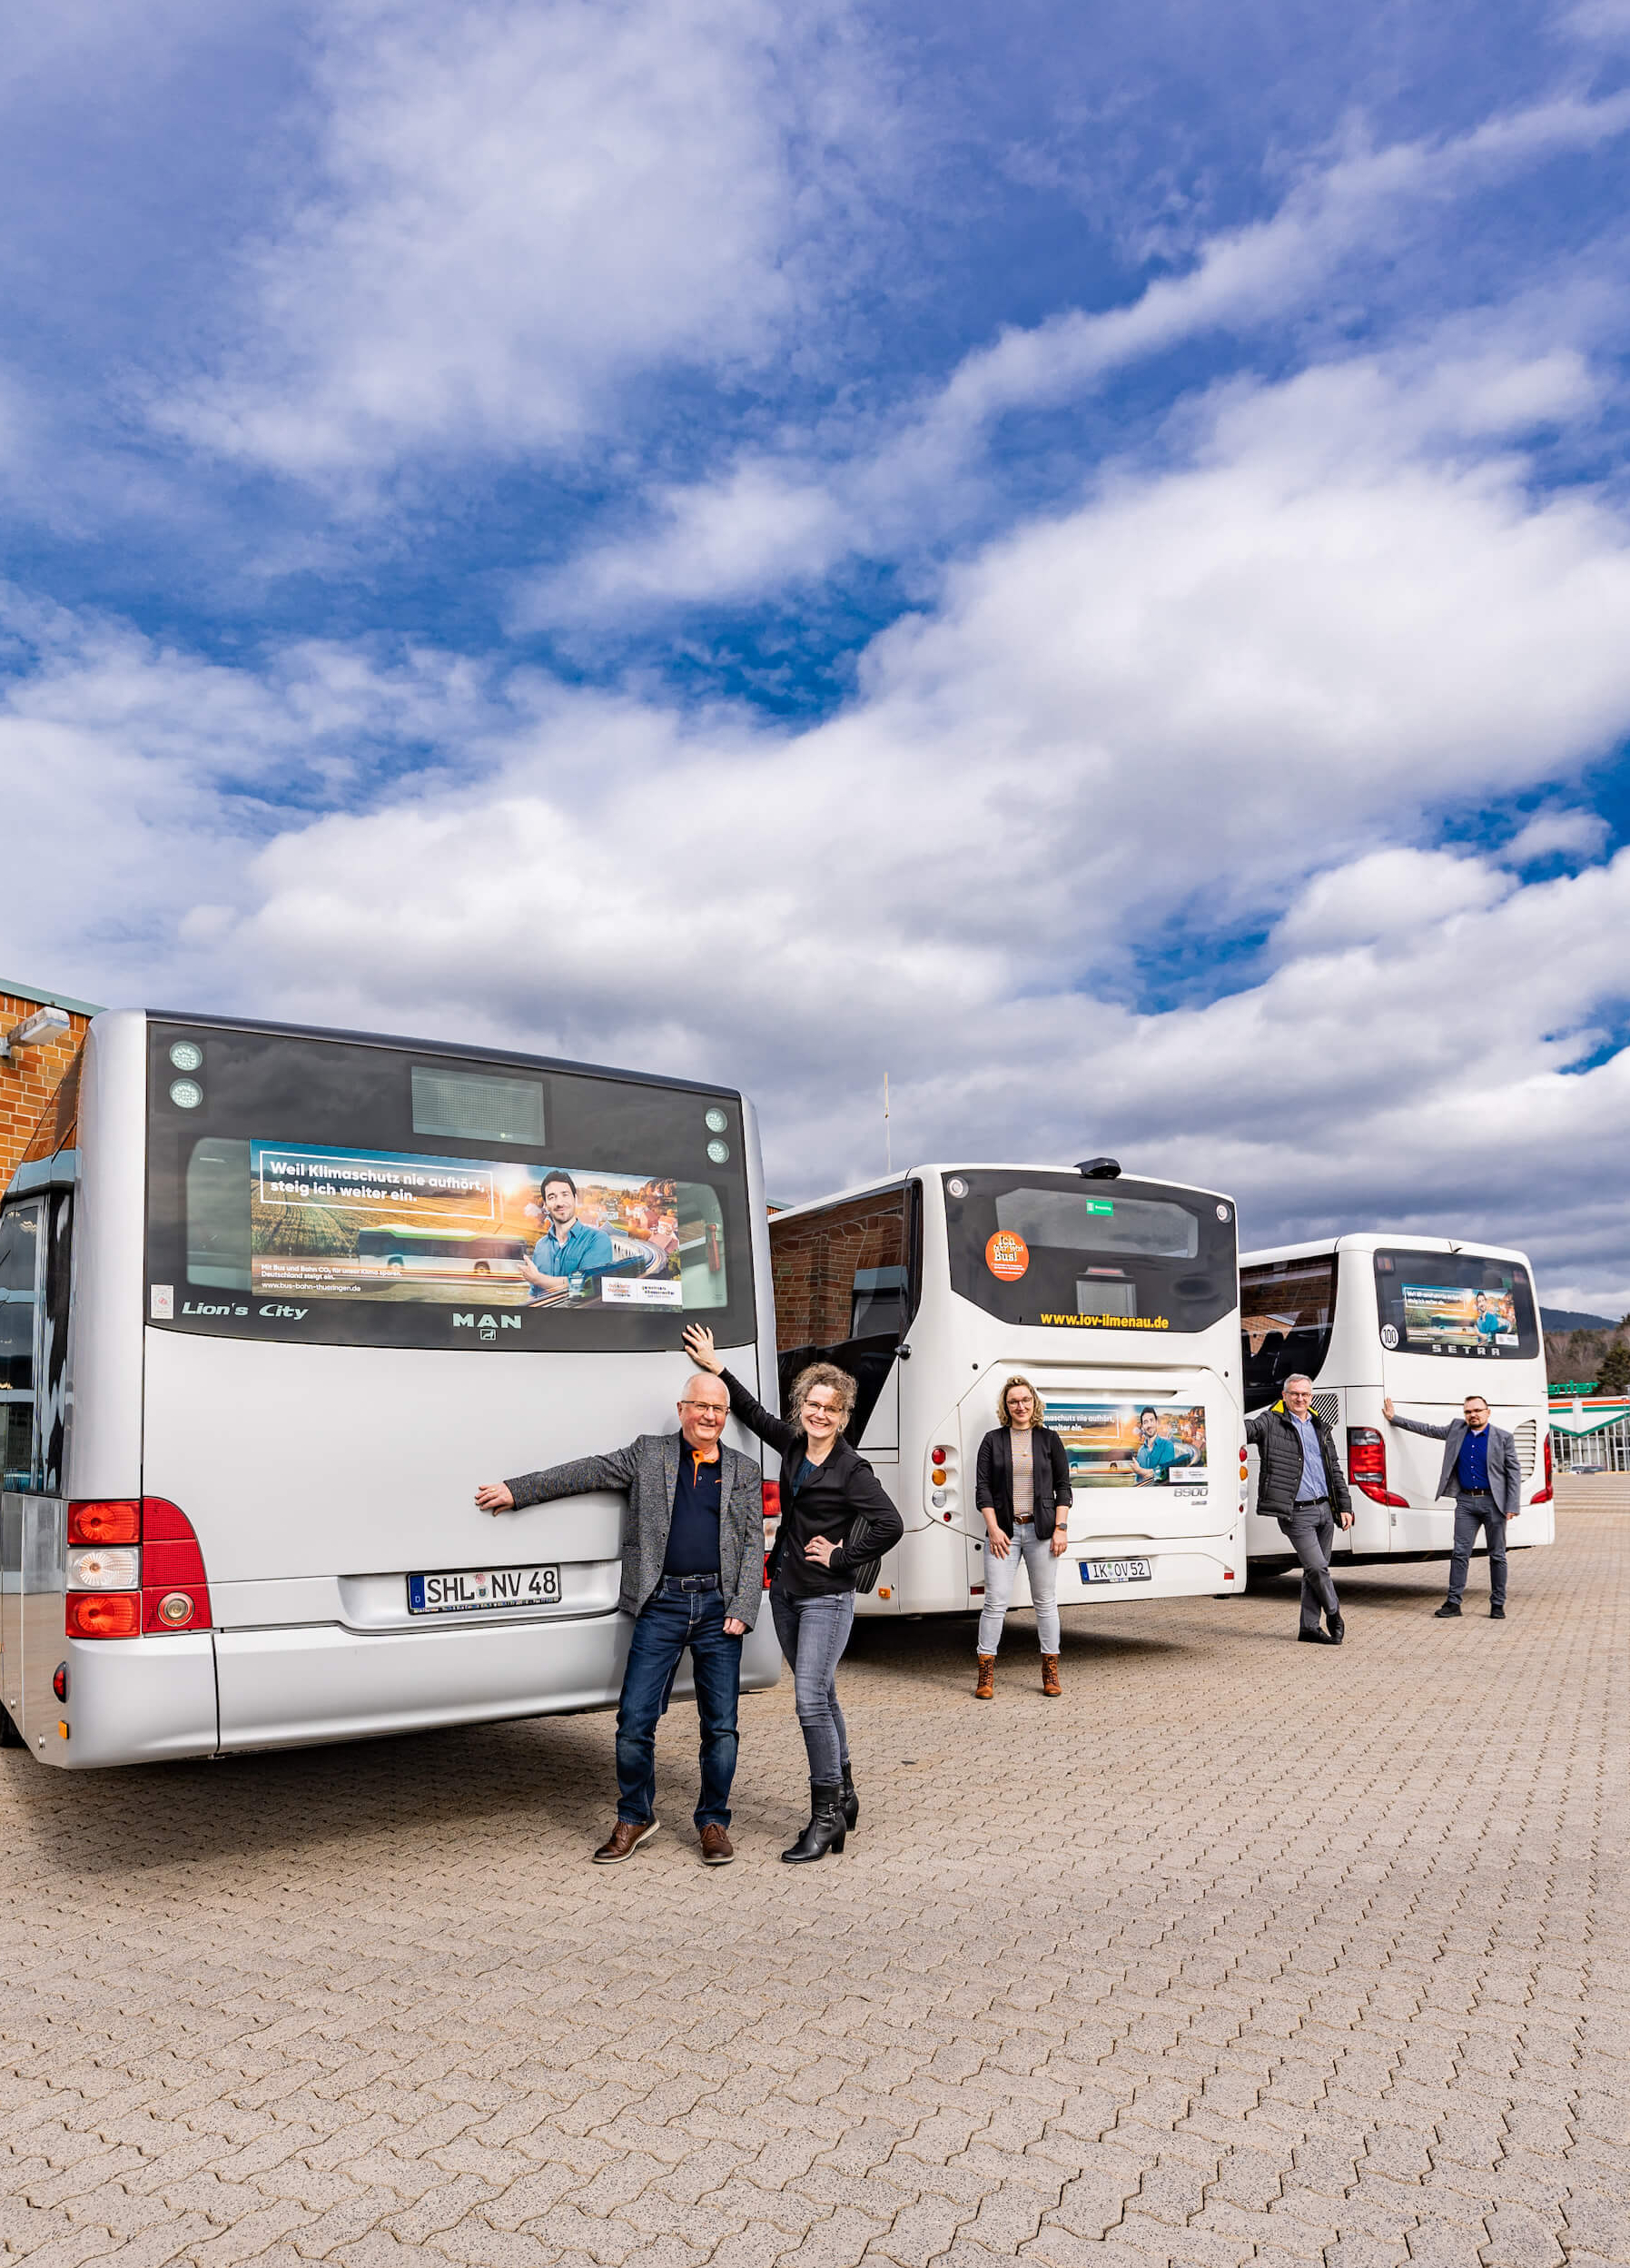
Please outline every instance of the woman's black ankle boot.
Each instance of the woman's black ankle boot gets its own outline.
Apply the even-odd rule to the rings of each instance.
[[[841,1768],[841,1807],[847,1830],[854,1830],[857,1827],[859,1805],[850,1766],[846,1761]]]
[[[841,1783],[826,1785],[811,1782],[812,1816],[808,1825],[794,1846],[781,1854],[784,1863],[803,1863],[824,1858],[830,1852],[841,1853],[845,1846],[845,1821],[841,1806],[842,1791]]]

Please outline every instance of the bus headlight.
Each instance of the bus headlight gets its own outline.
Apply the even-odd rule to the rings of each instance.
[[[68,1589],[87,1591],[125,1590],[138,1588],[140,1577],[140,1552],[135,1549],[107,1546],[97,1546],[68,1551],[66,1572]]]

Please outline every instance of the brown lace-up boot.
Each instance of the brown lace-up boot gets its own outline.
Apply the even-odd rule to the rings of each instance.
[[[1059,1676],[1059,1655],[1055,1653],[1043,1653],[1042,1657],[1042,1689],[1044,1695],[1050,1698],[1059,1698],[1062,1694]]]
[[[974,1698],[983,1700],[993,1699],[994,1683],[995,1656],[981,1654],[977,1657],[978,1664],[978,1679],[974,1691]]]

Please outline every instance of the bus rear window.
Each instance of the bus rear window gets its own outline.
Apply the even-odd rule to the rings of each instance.
[[[686,1312],[706,1310],[716,1329],[753,1328],[740,1104],[735,1099],[565,1069],[507,1071],[429,1065],[400,1049],[296,1035],[154,1025],[151,1029],[149,1321],[169,1328],[333,1343],[521,1349],[676,1346]]]
[[[1379,1335],[1386,1350],[1478,1358],[1532,1357],[1540,1351],[1540,1335],[1529,1277],[1520,1263],[1465,1252],[1450,1253],[1396,1249],[1376,1252],[1374,1262]]]
[[[943,1176],[953,1290],[1006,1322],[1028,1325],[1191,1332],[1202,1329],[1231,1312],[1237,1292],[1234,1208],[1226,1201],[1140,1183],[1088,1181],[1062,1174],[970,1170]]]

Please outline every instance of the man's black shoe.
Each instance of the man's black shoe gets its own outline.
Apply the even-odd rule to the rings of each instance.
[[[1489,1609],[1489,1619],[1506,1619],[1506,1610],[1503,1605],[1495,1605]]]
[[[1462,1609],[1457,1602],[1447,1601],[1435,1611],[1434,1619],[1458,1619],[1461,1615]]]
[[[1343,1643],[1345,1633],[1345,1624],[1343,1619],[1339,1613],[1328,1618],[1329,1638],[1332,1642],[1338,1645]]]
[[[1324,1645],[1334,1645],[1340,1642],[1338,1638],[1320,1629],[1303,1629],[1299,1631],[1299,1641]]]

